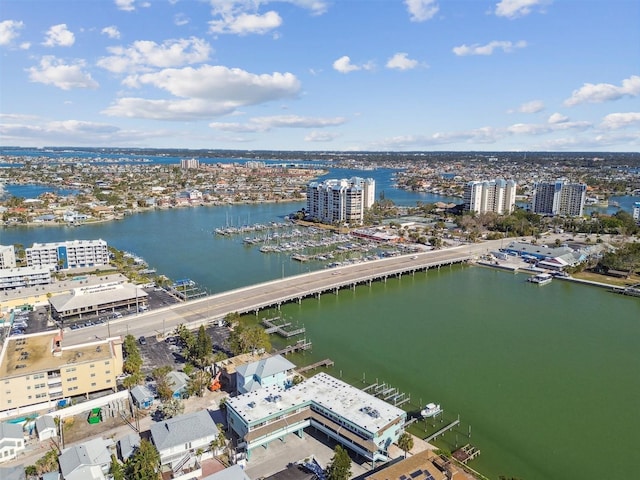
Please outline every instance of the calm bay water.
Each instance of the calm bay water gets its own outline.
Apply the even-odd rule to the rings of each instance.
[[[640,354],[640,299],[623,297],[600,290],[556,281],[542,288],[526,283],[525,277],[476,267],[456,267],[391,280],[285,306],[283,314],[304,325],[315,348],[304,358],[308,362],[328,357],[337,362],[332,373],[354,381],[365,375],[368,382],[378,378],[410,394],[414,404],[440,402],[451,419],[459,413],[465,425],[472,425],[472,443],[483,451],[474,466],[494,478],[503,474],[530,480],[635,477],[636,444],[640,430]],[[117,248],[134,252],[147,260],[150,265],[174,279],[189,277],[213,293],[313,269],[313,265],[290,261],[288,255],[261,254],[256,247],[243,247],[241,237],[227,238],[212,235],[214,227],[276,220],[304,205],[300,204],[268,204],[221,207],[204,207],[146,212],[115,222],[77,227],[0,228],[0,244],[22,243],[101,238]],[[449,436],[446,441],[453,445],[456,437]],[[460,445],[468,440],[459,433]]]

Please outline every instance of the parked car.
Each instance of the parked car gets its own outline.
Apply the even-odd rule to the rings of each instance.
[[[147,343],[146,338],[144,336],[140,336],[138,340],[140,345],[146,345]]]

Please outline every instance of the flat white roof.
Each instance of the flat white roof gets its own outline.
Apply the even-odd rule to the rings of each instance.
[[[367,431],[374,433],[380,430],[399,417],[406,415],[403,410],[325,373],[320,373],[286,390],[278,386],[269,386],[256,391],[230,398],[227,401],[246,423],[252,423],[284,410],[300,405],[315,403]]]

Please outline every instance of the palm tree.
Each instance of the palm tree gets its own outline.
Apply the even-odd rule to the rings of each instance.
[[[398,445],[400,449],[404,451],[404,457],[406,458],[408,452],[413,448],[414,444],[413,436],[406,432],[403,432],[398,439]]]

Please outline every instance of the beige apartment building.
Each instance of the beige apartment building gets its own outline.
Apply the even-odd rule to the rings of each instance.
[[[123,362],[122,339],[117,337],[81,344],[65,346],[62,331],[49,332],[34,334],[8,337],[3,344],[0,360],[0,416],[14,416],[26,411],[55,408],[61,400],[107,390],[116,391],[116,377],[122,373]]]

